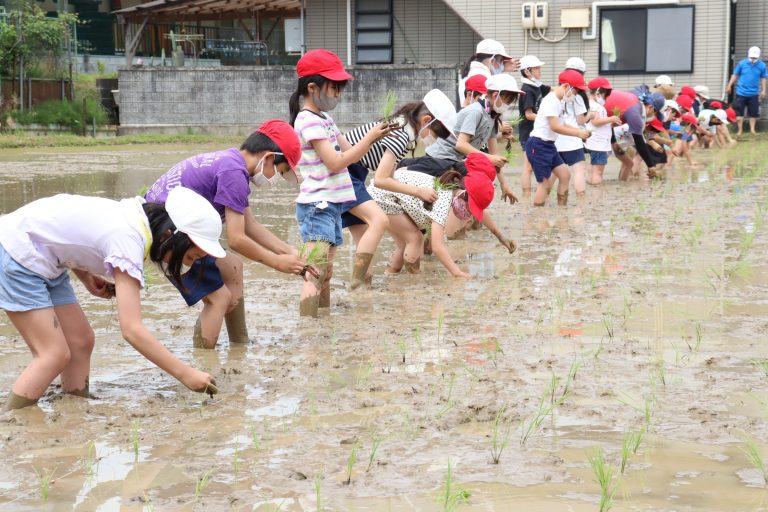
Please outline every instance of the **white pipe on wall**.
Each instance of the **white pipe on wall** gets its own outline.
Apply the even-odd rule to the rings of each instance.
[[[351,17],[351,0],[347,0],[346,3],[347,27],[347,65],[352,67],[352,24]]]
[[[725,41],[724,46],[725,50],[724,55],[724,60],[723,67],[724,65],[721,99],[727,100],[727,93],[726,89],[730,76],[729,62],[730,56],[730,36],[731,22],[730,18],[731,14],[731,0],[725,0],[725,7],[726,11],[725,16],[725,29],[724,33]]]
[[[591,34],[586,28],[582,30],[582,40],[594,40],[597,36],[597,25],[598,21],[597,12],[598,7],[629,6],[638,6],[679,4],[681,0],[600,0],[592,2],[591,29]]]

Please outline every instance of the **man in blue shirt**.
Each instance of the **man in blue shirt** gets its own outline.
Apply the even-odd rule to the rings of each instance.
[[[727,87],[727,92],[731,93],[734,84],[738,81],[736,89],[736,95],[733,106],[738,115],[737,120],[738,131],[737,136],[741,135],[744,112],[746,110],[749,117],[750,130],[752,134],[756,134],[756,122],[759,117],[759,108],[760,102],[766,95],[766,80],[768,76],[768,71],[764,62],[760,60],[760,48],[755,46],[750,48],[748,52],[748,58],[741,60],[734,70]]]

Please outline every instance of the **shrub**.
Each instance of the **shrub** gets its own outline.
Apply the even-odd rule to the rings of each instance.
[[[81,97],[73,102],[66,100],[55,100],[47,101],[36,106],[29,112],[14,112],[13,117],[18,124],[26,125],[34,123],[46,125],[51,124],[56,124],[76,130],[82,129],[83,117],[83,101]],[[98,126],[107,123],[108,117],[101,105],[99,100],[91,96],[85,96],[86,108],[86,127],[91,126],[94,120]]]

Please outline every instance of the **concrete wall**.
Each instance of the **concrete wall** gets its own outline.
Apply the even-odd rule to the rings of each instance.
[[[132,68],[119,71],[121,134],[147,131],[172,133],[187,130],[223,133],[243,133],[251,130],[264,121],[271,118],[288,119],[288,100],[296,86],[295,68],[286,66],[240,67],[214,69],[194,68]],[[349,67],[355,78],[345,90],[342,101],[332,114],[338,125],[344,129],[380,118],[388,89],[397,92],[399,104],[420,99],[430,88],[438,88],[450,95],[454,92],[457,72],[455,66],[392,66]]]

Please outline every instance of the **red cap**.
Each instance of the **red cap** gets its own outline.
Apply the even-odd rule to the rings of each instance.
[[[676,100],[679,106],[686,109],[690,111],[692,108],[693,104],[693,100],[690,96],[682,94],[678,96]]]
[[[603,77],[596,77],[588,83],[588,88],[594,90],[599,88],[606,89],[612,89],[612,86],[609,80]]]
[[[298,178],[296,174],[295,169],[301,157],[300,141],[293,128],[289,123],[281,120],[269,120],[262,124],[256,131],[265,135],[271,139],[278,147],[285,157],[293,173],[294,180],[290,179],[287,181],[298,182]]]
[[[487,77],[483,75],[479,74],[468,77],[465,83],[465,89],[471,91],[478,92],[484,94],[486,94],[488,90],[485,84]]]
[[[342,81],[355,79],[350,74],[346,72],[342,62],[336,54],[326,49],[316,49],[308,52],[299,59],[296,69],[299,78],[315,75],[320,75],[332,81]]]
[[[730,107],[726,109],[725,110],[726,114],[729,121],[730,122],[735,122],[737,119],[737,115],[734,109]]]
[[[664,128],[663,124],[658,118],[654,117],[651,121],[646,124],[653,129],[658,132],[663,132]]]
[[[715,110],[724,108],[723,107],[722,102],[718,101],[712,101],[710,104],[710,108]]]
[[[679,94],[684,96],[688,96],[693,100],[695,100],[697,95],[696,92],[693,87],[689,86],[682,86]]]
[[[586,86],[583,75],[577,71],[572,69],[567,69],[560,73],[558,77],[558,83],[562,85],[563,84],[567,84],[575,88],[582,90],[586,90]]]
[[[494,195],[494,190],[493,181],[496,176],[496,169],[489,159],[484,153],[478,152],[469,154],[464,163],[468,172],[464,178],[464,185],[469,197],[468,203],[469,209],[472,214],[477,220],[481,221],[483,217],[483,212],[492,202]]]
[[[686,114],[681,117],[681,122],[689,124],[696,126],[698,126],[698,122],[696,118],[692,115],[690,114]]]

